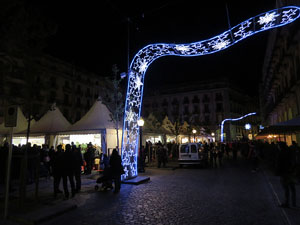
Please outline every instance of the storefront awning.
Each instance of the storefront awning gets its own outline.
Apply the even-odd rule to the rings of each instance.
[[[257,138],[261,138],[266,137],[271,134],[288,134],[299,133],[300,131],[300,117],[296,117],[296,118],[286,121],[275,124],[264,128],[257,136]]]

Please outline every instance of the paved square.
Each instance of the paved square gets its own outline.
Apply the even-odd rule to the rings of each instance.
[[[186,168],[173,170],[171,169],[147,169],[146,175],[151,177],[150,182],[138,186],[123,184],[120,194],[114,194],[111,192],[96,192],[91,189],[85,193],[88,196],[85,202],[80,204],[77,209],[47,222],[46,224],[86,224],[90,225],[95,224],[140,224],[196,224],[215,225],[219,224],[226,225],[248,225],[252,224],[259,225],[281,225],[285,223],[282,213],[262,172],[252,173],[250,168],[246,166],[233,166],[228,164],[221,168],[208,169]]]

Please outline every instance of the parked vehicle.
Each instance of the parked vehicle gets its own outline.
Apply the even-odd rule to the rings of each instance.
[[[180,167],[182,167],[184,165],[201,165],[206,167],[208,164],[208,153],[204,151],[201,144],[197,143],[184,143],[186,144],[181,144],[179,147],[179,157],[178,162]]]

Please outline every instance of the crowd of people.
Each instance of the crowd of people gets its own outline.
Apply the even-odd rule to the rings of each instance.
[[[21,146],[13,146],[12,170],[11,175],[11,179],[18,179],[20,175],[21,157],[25,150],[28,154],[28,162],[27,183],[35,182],[36,176],[53,176],[53,190],[55,196],[60,193],[64,193],[64,198],[69,198],[71,192],[72,197],[81,190],[81,174],[91,174],[93,168],[98,169],[94,159],[99,159],[101,166],[105,174],[113,180],[115,184],[114,192],[119,193],[121,186],[121,175],[124,171],[122,165],[120,156],[116,148],[114,149],[110,157],[94,148],[90,142],[87,146],[87,149],[83,152],[80,146],[77,146],[72,143],[64,146],[58,145],[55,149],[46,145],[40,147],[35,145]],[[227,143],[199,143],[202,152],[206,166],[212,168],[222,167],[224,157],[230,158],[233,162],[237,160],[238,155],[248,160],[252,166],[252,172],[257,172],[261,163],[268,165],[275,175],[280,176],[280,180],[285,193],[286,199],[282,207],[289,207],[291,198],[292,205],[296,205],[296,191],[295,186],[297,182],[300,183],[300,148],[294,140],[289,148],[285,142],[272,143],[257,141],[236,141]],[[160,142],[153,144],[149,141],[139,150],[138,165],[139,172],[145,172],[145,165],[152,162],[156,163],[157,167],[166,167],[169,160],[178,160],[179,146],[176,142],[164,144]],[[6,162],[8,151],[8,145],[6,142],[0,149],[0,183],[4,183]],[[62,180],[63,191],[59,188]],[[39,165],[39,174],[37,175],[37,165]],[[69,183],[71,189],[69,190]]]
[[[73,142],[71,144],[59,145],[54,150],[54,146],[50,148],[46,145],[39,146],[30,144],[21,146],[13,146],[13,150],[11,180],[18,180],[20,177],[22,162],[24,151],[27,151],[27,164],[26,183],[29,184],[42,177],[53,177],[53,187],[54,197],[63,192],[65,199],[69,198],[71,192],[71,197],[74,197],[81,189],[81,175],[84,174],[88,175],[91,174],[93,169],[98,169],[98,170],[110,167],[112,170],[112,178],[115,183],[115,193],[119,192],[121,185],[121,173],[118,175],[121,166],[121,158],[115,148],[110,157],[95,149],[91,143],[87,144],[87,149],[82,150],[80,145],[76,146]],[[6,173],[5,173],[7,164],[6,163],[9,147],[7,143],[5,143],[0,149],[0,166],[0,184],[4,184]],[[97,161],[102,163],[101,165],[97,165]],[[63,191],[61,189],[61,180],[62,182]]]

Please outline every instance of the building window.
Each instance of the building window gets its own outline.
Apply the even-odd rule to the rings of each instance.
[[[90,102],[91,101],[87,100],[86,107],[86,109],[89,109],[90,107]]]
[[[221,93],[216,93],[216,97],[215,100],[218,101],[222,101],[223,99],[223,97]]]
[[[208,124],[209,124],[210,120],[209,116],[207,116],[209,115],[205,116],[205,123]]]
[[[178,105],[178,101],[175,97],[172,102],[172,105]]]
[[[70,88],[69,81],[65,81],[64,88]]]
[[[77,98],[76,103],[76,107],[81,107],[81,99],[79,98]]]
[[[164,99],[162,105],[163,107],[167,107],[168,105],[168,103],[166,99]]]
[[[192,102],[194,104],[198,104],[200,102],[198,96],[194,96]]]
[[[188,106],[186,106],[185,105],[184,110],[183,114],[185,115],[188,115],[189,114],[189,110]]]
[[[193,114],[199,114],[200,111],[198,105],[194,105]]]
[[[39,84],[40,82],[40,76],[37,76],[36,79],[36,84]]]
[[[50,86],[53,88],[57,87],[56,86],[56,78],[55,77],[51,77],[50,80]]]
[[[223,112],[223,104],[221,103],[217,103],[216,106],[216,112]]]
[[[69,95],[68,94],[64,94],[64,104],[67,105],[69,104]]]
[[[183,104],[189,104],[189,100],[188,97],[184,97]]]
[[[209,102],[210,101],[208,96],[205,94],[203,98],[203,102]]]
[[[209,106],[209,104],[204,104],[204,113],[210,113]]]
[[[56,99],[56,92],[55,91],[51,91],[48,99],[48,103],[54,103]]]

